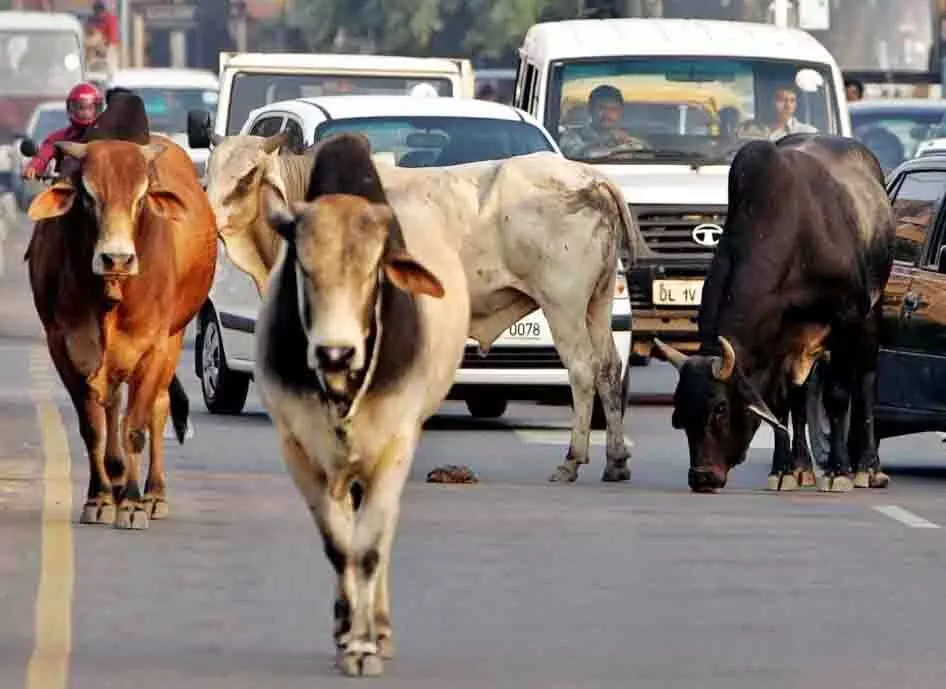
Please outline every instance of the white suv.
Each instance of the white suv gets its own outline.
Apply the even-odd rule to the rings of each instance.
[[[291,150],[301,150],[327,135],[343,131],[360,131],[369,137],[375,155],[401,166],[425,167],[474,161],[438,160],[439,154],[450,147],[441,143],[476,128],[492,130],[497,149],[480,155],[504,158],[542,150],[560,152],[551,137],[531,116],[507,105],[470,99],[362,95],[307,98],[273,103],[252,111],[239,133],[270,136],[281,131],[289,132]],[[535,311],[510,327],[492,346],[486,356],[479,356],[477,345],[471,339],[449,398],[465,400],[470,413],[479,417],[501,417],[509,400],[570,399],[568,375],[559,358],[542,311]],[[217,274],[209,299],[198,319],[194,367],[202,382],[203,398],[210,412],[239,414],[245,402],[253,369],[253,334],[259,298],[249,277],[233,267],[221,249]],[[623,278],[619,276],[614,300],[612,322],[615,344],[625,373],[631,341],[630,306]],[[595,423],[603,423],[599,409]],[[433,140],[442,139],[439,148]]]

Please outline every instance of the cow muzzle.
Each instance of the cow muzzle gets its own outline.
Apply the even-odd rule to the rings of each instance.
[[[704,468],[690,468],[688,475],[688,483],[692,492],[697,493],[712,493],[724,488],[727,482],[727,476],[725,471],[714,468]]]
[[[137,275],[139,270],[138,259],[134,245],[131,241],[112,241],[104,242],[97,247],[93,258],[92,269],[95,274],[107,277],[125,277]]]
[[[315,344],[311,347],[309,357],[309,366],[316,372],[328,392],[334,396],[345,400],[353,395],[352,386],[364,365],[364,356],[361,347],[334,342],[333,343]]]

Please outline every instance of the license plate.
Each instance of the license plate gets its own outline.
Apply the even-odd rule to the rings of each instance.
[[[514,324],[507,329],[507,336],[513,339],[525,341],[536,341],[541,340],[542,334],[542,328],[540,323],[532,321],[521,321]]]
[[[700,306],[703,286],[703,280],[654,280],[652,290],[652,300],[655,305],[666,306]]]

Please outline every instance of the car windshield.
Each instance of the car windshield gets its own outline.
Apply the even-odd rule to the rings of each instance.
[[[851,109],[851,117],[854,136],[869,148],[877,158],[885,172],[892,170],[905,160],[915,156],[918,146],[927,139],[944,136],[943,118],[946,108],[938,109],[911,109],[907,107],[896,109],[859,110]]]
[[[825,65],[757,59],[668,57],[588,59],[556,64],[551,71],[546,127],[558,140],[563,153],[570,158],[589,162],[632,163],[683,161],[695,163],[728,162],[745,141],[755,138],[775,139],[792,132],[839,133],[839,117],[829,68]]]
[[[433,92],[442,97],[453,96],[452,84],[448,78],[427,78],[396,76],[375,76],[348,74],[313,74],[243,73],[235,74],[232,82],[227,127],[227,135],[237,134],[253,109],[278,101],[318,96],[363,94],[402,95],[410,94],[417,89]]]
[[[318,140],[342,132],[360,132],[370,139],[372,153],[392,157],[395,164],[401,167],[428,167],[453,165],[495,159],[501,159],[542,151],[555,151],[539,128],[525,122],[471,117],[424,117],[364,118],[326,121],[317,128],[314,139]]]
[[[187,111],[197,109],[205,110],[215,108],[217,101],[217,91],[199,88],[132,87],[132,90],[142,98],[152,131],[172,135],[185,133],[187,129]]]
[[[67,31],[38,31],[6,30],[0,32],[0,92],[4,97],[19,96],[63,95],[82,78],[79,36],[75,33]]]
[[[35,121],[31,137],[37,144],[41,143],[48,135],[54,131],[67,127],[69,123],[65,110],[57,108],[42,109]]]

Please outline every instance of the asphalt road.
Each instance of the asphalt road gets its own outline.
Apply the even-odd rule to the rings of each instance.
[[[757,437],[749,460],[721,495],[693,496],[686,488],[686,444],[662,407],[631,407],[625,427],[634,444],[633,481],[627,485],[603,485],[601,444],[575,485],[550,485],[545,480],[564,452],[569,420],[565,408],[513,405],[502,422],[475,423],[454,403],[427,428],[404,499],[392,570],[393,614],[399,654],[375,685],[411,689],[606,687],[697,689],[941,687],[946,673],[944,578],[946,527],[946,448],[935,434],[882,443],[885,464],[895,473],[889,490],[842,495],[764,493],[772,437]],[[242,417],[213,417],[203,410],[188,350],[180,368],[192,398],[194,438],[167,446],[171,516],[142,533],[76,524],[88,474],[72,411],[51,369],[25,286],[21,237],[13,233],[0,280],[0,570],[0,689],[326,688],[352,685],[333,669],[331,633],[332,575],[307,511],[283,469],[272,428],[254,395]],[[469,464],[481,480],[474,486],[426,485],[427,470],[444,463]],[[634,390],[672,390],[673,372],[658,364],[635,370]]]

